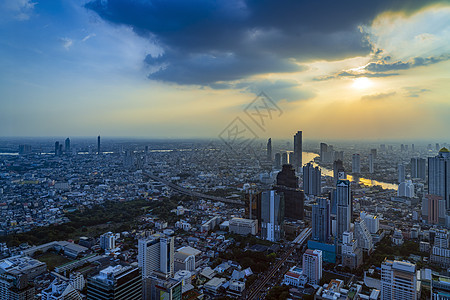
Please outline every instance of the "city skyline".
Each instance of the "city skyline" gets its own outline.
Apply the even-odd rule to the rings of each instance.
[[[450,7],[445,1],[413,2],[406,1],[363,4],[353,2],[337,5],[328,2],[323,5],[289,1],[279,4],[244,1],[208,3],[200,0],[195,6],[175,1],[150,5],[143,2],[126,5],[124,1],[86,1],[79,3],[69,0],[51,3],[7,0],[0,5],[0,54],[0,88],[1,92],[0,137],[66,136],[93,136],[95,131],[106,137],[183,138],[215,138],[238,116],[261,138],[287,139],[299,130],[305,131],[305,140],[370,140],[419,139],[440,140],[448,137],[446,130],[450,124],[448,96]],[[243,112],[260,92],[265,92],[280,108],[283,116],[270,120],[263,132]],[[152,17],[150,21],[140,18],[140,11]]]

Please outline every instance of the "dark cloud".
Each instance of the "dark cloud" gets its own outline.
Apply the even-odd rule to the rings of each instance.
[[[376,100],[380,100],[388,98],[393,96],[396,95],[396,92],[390,92],[388,93],[381,93],[370,95],[366,95],[362,97],[361,96],[361,100],[369,100],[371,101]]]
[[[364,69],[371,72],[387,72],[392,71],[403,70],[421,66],[425,66],[433,64],[450,59],[450,55],[446,54],[435,57],[429,57],[425,58],[421,57],[416,57],[410,60],[405,62],[401,61],[397,61],[392,63],[388,63],[386,59],[379,61],[370,63],[366,65]]]
[[[151,79],[182,84],[196,84],[205,85],[245,78],[252,75],[271,72],[290,72],[302,70],[297,63],[311,59],[338,59],[367,54],[371,51],[371,47],[357,26],[370,23],[378,13],[389,10],[402,10],[406,12],[412,12],[432,2],[419,0],[345,1],[328,0],[324,1],[309,1],[287,0],[283,1],[251,0],[220,0],[216,1],[204,0],[148,0],[94,0],[86,4],[87,8],[94,11],[102,18],[114,24],[131,26],[137,34],[158,43],[164,50],[164,54],[159,58],[146,57],[145,62],[160,69],[150,75]]]

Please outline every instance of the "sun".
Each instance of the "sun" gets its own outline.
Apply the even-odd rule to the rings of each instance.
[[[352,85],[353,88],[358,89],[365,89],[369,88],[372,84],[371,80],[369,78],[365,77],[362,77],[354,79],[354,81]]]

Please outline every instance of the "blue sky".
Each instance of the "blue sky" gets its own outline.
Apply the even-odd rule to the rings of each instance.
[[[313,138],[447,138],[450,124],[449,78],[450,38],[450,5],[444,1],[211,1],[133,0],[54,1],[4,0],[0,9],[0,136],[83,136],[100,134],[108,136],[179,137],[214,137],[255,98],[260,91],[265,91],[285,112],[282,119],[272,121],[267,131],[258,134],[286,137],[301,128]],[[344,134],[335,127],[336,122],[349,129]]]

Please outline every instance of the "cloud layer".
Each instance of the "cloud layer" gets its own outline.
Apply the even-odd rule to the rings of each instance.
[[[132,1],[120,0],[95,0],[88,3],[85,7],[96,12],[101,18],[115,24],[131,26],[135,33],[158,43],[164,50],[164,54],[158,57],[147,56],[144,61],[155,71],[149,76],[151,79],[182,84],[210,85],[218,82],[238,80],[259,74],[270,73],[297,72],[303,70],[299,63],[315,59],[336,60],[370,53],[372,47],[358,26],[368,24],[381,12],[392,10],[397,11],[414,12],[432,1],[408,1],[351,1],[339,2],[331,0],[325,1],[300,1],[288,0],[284,1],[230,0],[215,1],[203,0],[189,1],[177,0]]]

